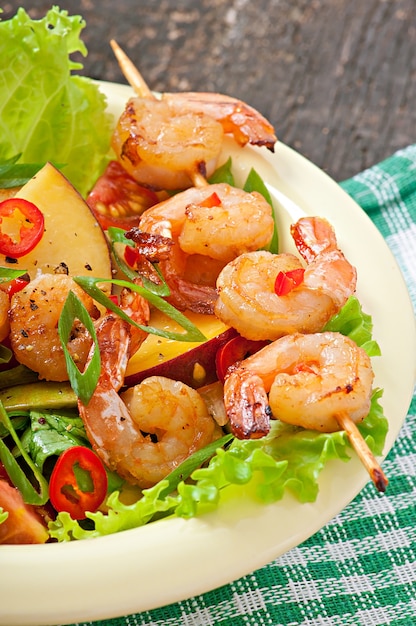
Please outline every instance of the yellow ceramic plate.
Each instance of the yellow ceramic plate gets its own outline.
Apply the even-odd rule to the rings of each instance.
[[[147,610],[193,596],[223,585],[264,565],[311,536],[349,503],[369,480],[358,459],[354,458],[348,464],[333,462],[322,473],[318,500],[312,504],[300,504],[289,496],[274,505],[262,506],[242,497],[227,502],[212,514],[192,520],[173,518],[112,536],[64,544],[0,547],[0,624],[4,626],[74,623],[80,621],[104,619]],[[267,183],[278,208],[282,247],[292,249],[287,225],[303,214],[325,216],[334,226],[342,249],[358,269],[358,297],[374,322],[374,335],[381,347],[383,356],[374,360],[376,385],[385,389],[382,401],[390,426],[385,449],[385,455],[393,444],[408,410],[414,383],[415,332],[413,314],[407,290],[395,261],[381,236],[367,216],[335,182],[304,158],[281,143],[277,143],[275,155],[264,149],[235,148],[231,141],[226,146],[242,181],[253,165]],[[131,92],[128,87],[105,83],[101,87],[108,97],[110,108],[117,116]]]

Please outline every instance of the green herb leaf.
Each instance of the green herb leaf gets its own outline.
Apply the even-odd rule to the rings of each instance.
[[[216,170],[209,179],[210,184],[222,183],[226,183],[231,186],[235,186],[235,180],[232,171],[232,160],[230,156],[227,161],[223,165],[216,169]]]
[[[274,227],[272,239],[268,248],[270,252],[277,254],[279,250],[279,240],[278,233],[275,210],[273,206],[272,199],[268,190],[259,174],[252,168],[251,169],[243,188],[247,192],[255,191],[261,194],[273,209],[272,213],[274,220]]]
[[[134,326],[152,334],[179,341],[194,342],[202,342],[207,339],[200,330],[185,316],[169,303],[159,296],[151,292],[143,287],[130,282],[118,279],[113,279],[86,277],[74,277],[74,281],[78,284],[95,300],[118,315],[123,319]],[[178,333],[140,324],[136,322],[130,317],[107,296],[103,292],[96,284],[108,282],[121,287],[126,287],[136,292],[142,296],[156,308],[178,323],[185,331],[184,333]]]
[[[58,331],[65,358],[69,378],[71,386],[77,396],[83,404],[87,405],[96,387],[98,379],[100,374],[101,364],[100,354],[97,345],[97,339],[93,323],[86,309],[80,299],[76,296],[74,292],[70,291],[64,304],[59,320],[58,327]],[[92,337],[95,347],[93,354],[84,372],[80,371],[77,366],[68,350],[67,346],[72,330],[73,324],[76,319],[80,320]]]
[[[21,152],[7,160],[0,164],[0,188],[6,189],[21,186],[28,182],[45,164],[45,162],[39,163],[17,163],[21,156]]]
[[[22,442],[29,454],[42,472],[46,460],[51,457],[57,457],[65,450],[75,445],[90,446],[82,420],[76,413],[60,413],[49,411],[30,411],[30,428],[26,430],[22,438]]]

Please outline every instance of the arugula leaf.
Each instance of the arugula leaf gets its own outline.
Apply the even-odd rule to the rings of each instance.
[[[44,410],[40,412],[36,411],[30,411],[30,428],[26,430],[22,438],[22,443],[25,447],[39,469],[43,472],[45,461],[50,457],[58,456],[65,450],[75,445],[90,446],[83,424],[82,419],[75,413],[58,413]]]
[[[106,164],[113,123],[112,116],[106,112],[106,102],[97,85],[91,79],[71,73],[82,68],[82,64],[74,62],[69,56],[78,51],[85,57],[88,51],[79,36],[86,23],[79,15],[69,16],[67,12],[54,5],[41,20],[32,20],[23,8],[19,8],[15,16],[9,20],[0,21],[0,80],[2,97],[0,103],[0,162],[6,162],[21,153],[21,164],[34,164],[49,161],[66,164],[62,167],[62,171],[83,196],[87,193]]]

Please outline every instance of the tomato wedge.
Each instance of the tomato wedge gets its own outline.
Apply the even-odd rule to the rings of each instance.
[[[42,237],[44,230],[44,217],[41,211],[32,203],[24,199],[12,197],[0,202],[0,253],[8,257],[15,258],[21,257],[32,251]]]
[[[126,230],[139,225],[140,217],[144,210],[159,202],[157,194],[151,190],[138,184],[124,169],[117,161],[110,161],[105,171],[97,181],[94,187],[87,197],[87,202],[101,226],[105,230],[112,226],[122,228]]]
[[[285,272],[279,272],[276,278],[275,285],[275,292],[278,296],[282,296],[286,295],[291,292],[294,288],[298,286],[303,282],[305,269],[301,268],[296,269]]]
[[[255,353],[270,342],[266,340],[250,340],[240,336],[236,336],[219,348],[216,354],[216,368],[218,379],[223,383],[228,369],[228,368],[235,363],[246,358]]]
[[[85,518],[88,511],[95,512],[103,502],[106,496],[108,483],[107,474],[103,464],[99,458],[91,449],[81,446],[74,446],[64,451],[59,457],[52,472],[49,484],[49,494],[51,503],[58,512],[67,511],[72,518],[77,520]]]

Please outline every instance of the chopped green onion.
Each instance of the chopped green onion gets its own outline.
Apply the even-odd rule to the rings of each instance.
[[[159,496],[160,498],[164,498],[173,492],[181,481],[184,481],[191,476],[192,473],[215,454],[219,448],[222,448],[235,437],[231,434],[227,434],[219,439],[212,442],[195,452],[186,459],[163,480],[167,482],[166,486],[160,491]]]
[[[93,323],[86,309],[80,299],[76,296],[74,292],[70,291],[64,304],[58,323],[58,331],[65,358],[70,383],[72,388],[77,396],[83,404],[87,405],[96,387],[101,368],[101,363],[100,354],[97,345],[97,339]],[[80,371],[77,366],[68,350],[67,345],[75,319],[81,320],[93,339],[95,348],[92,356],[84,372]]]
[[[157,335],[166,338],[178,341],[195,342],[202,342],[207,339],[200,330],[184,315],[164,299],[141,286],[124,280],[88,277],[74,277],[74,281],[78,284],[95,300],[118,315],[123,319],[134,326],[143,330],[148,333]],[[107,296],[103,292],[96,284],[108,282],[121,287],[125,287],[134,291],[143,297],[156,308],[179,324],[186,332],[184,333],[178,333],[140,324],[136,322],[130,317]]]
[[[114,227],[110,227],[107,232],[109,237],[111,248],[116,262],[119,268],[129,279],[133,281],[139,277],[142,282],[144,287],[153,293],[161,297],[170,295],[170,290],[164,279],[164,278],[156,264],[152,264],[162,283],[157,284],[135,271],[121,258],[116,249],[116,244],[121,243],[134,248],[131,241],[125,237],[125,230]]]
[[[5,189],[22,186],[32,178],[44,165],[44,163],[25,163],[19,164],[17,162],[22,154],[18,154],[0,163],[0,188]]]
[[[46,503],[48,499],[48,483],[40,471],[30,458],[17,435],[10,419],[2,404],[0,402],[0,420],[11,436],[20,454],[30,469],[39,486],[39,491],[36,490],[6,444],[0,438],[0,460],[4,466],[9,477],[13,484],[21,493],[25,503],[36,505],[42,505]]]
[[[18,270],[7,267],[0,267],[0,283],[3,283],[11,281],[27,273],[27,270]]]

